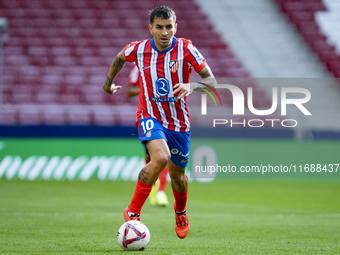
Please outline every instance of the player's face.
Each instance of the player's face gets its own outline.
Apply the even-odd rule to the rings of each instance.
[[[149,25],[149,29],[154,38],[155,46],[156,46],[158,50],[163,51],[170,47],[172,45],[172,41],[175,34],[177,30],[177,25],[175,22],[173,18],[168,19],[164,20],[164,19],[155,18],[152,24]]]

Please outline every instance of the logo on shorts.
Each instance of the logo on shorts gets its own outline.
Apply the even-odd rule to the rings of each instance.
[[[178,154],[179,152],[179,150],[175,148],[171,150],[171,153],[174,154]]]
[[[182,160],[181,163],[185,163],[189,161],[187,160]]]
[[[151,130],[149,130],[146,134],[145,136],[147,137],[151,137]]]

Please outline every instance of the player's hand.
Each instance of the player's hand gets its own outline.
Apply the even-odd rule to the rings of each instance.
[[[117,86],[114,84],[112,84],[110,88],[111,94],[115,93],[116,91],[122,88],[122,86]]]
[[[122,88],[122,86],[116,86],[115,84],[111,84],[111,86],[108,86],[104,84],[103,87],[104,91],[107,93],[112,94],[116,92],[118,90]]]
[[[174,90],[175,89],[173,92],[176,96],[177,92],[178,94],[176,101],[177,101],[186,96],[189,96],[192,92],[193,91],[190,85],[190,83],[179,83],[174,86]]]

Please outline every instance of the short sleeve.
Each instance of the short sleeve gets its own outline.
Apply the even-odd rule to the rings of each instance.
[[[134,62],[136,59],[136,54],[137,42],[133,42],[129,44],[124,47],[124,53],[125,59],[129,62]]]
[[[187,48],[188,52],[187,57],[188,55],[188,61],[192,66],[196,72],[198,72],[207,65],[205,58],[202,55],[196,47],[188,40],[188,43]]]

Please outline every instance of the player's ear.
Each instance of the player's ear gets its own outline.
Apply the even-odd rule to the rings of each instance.
[[[174,36],[176,34],[177,30],[177,23],[175,23],[174,29],[175,27],[174,32]]]
[[[152,36],[153,36],[152,28],[152,24],[149,24],[149,30]]]

